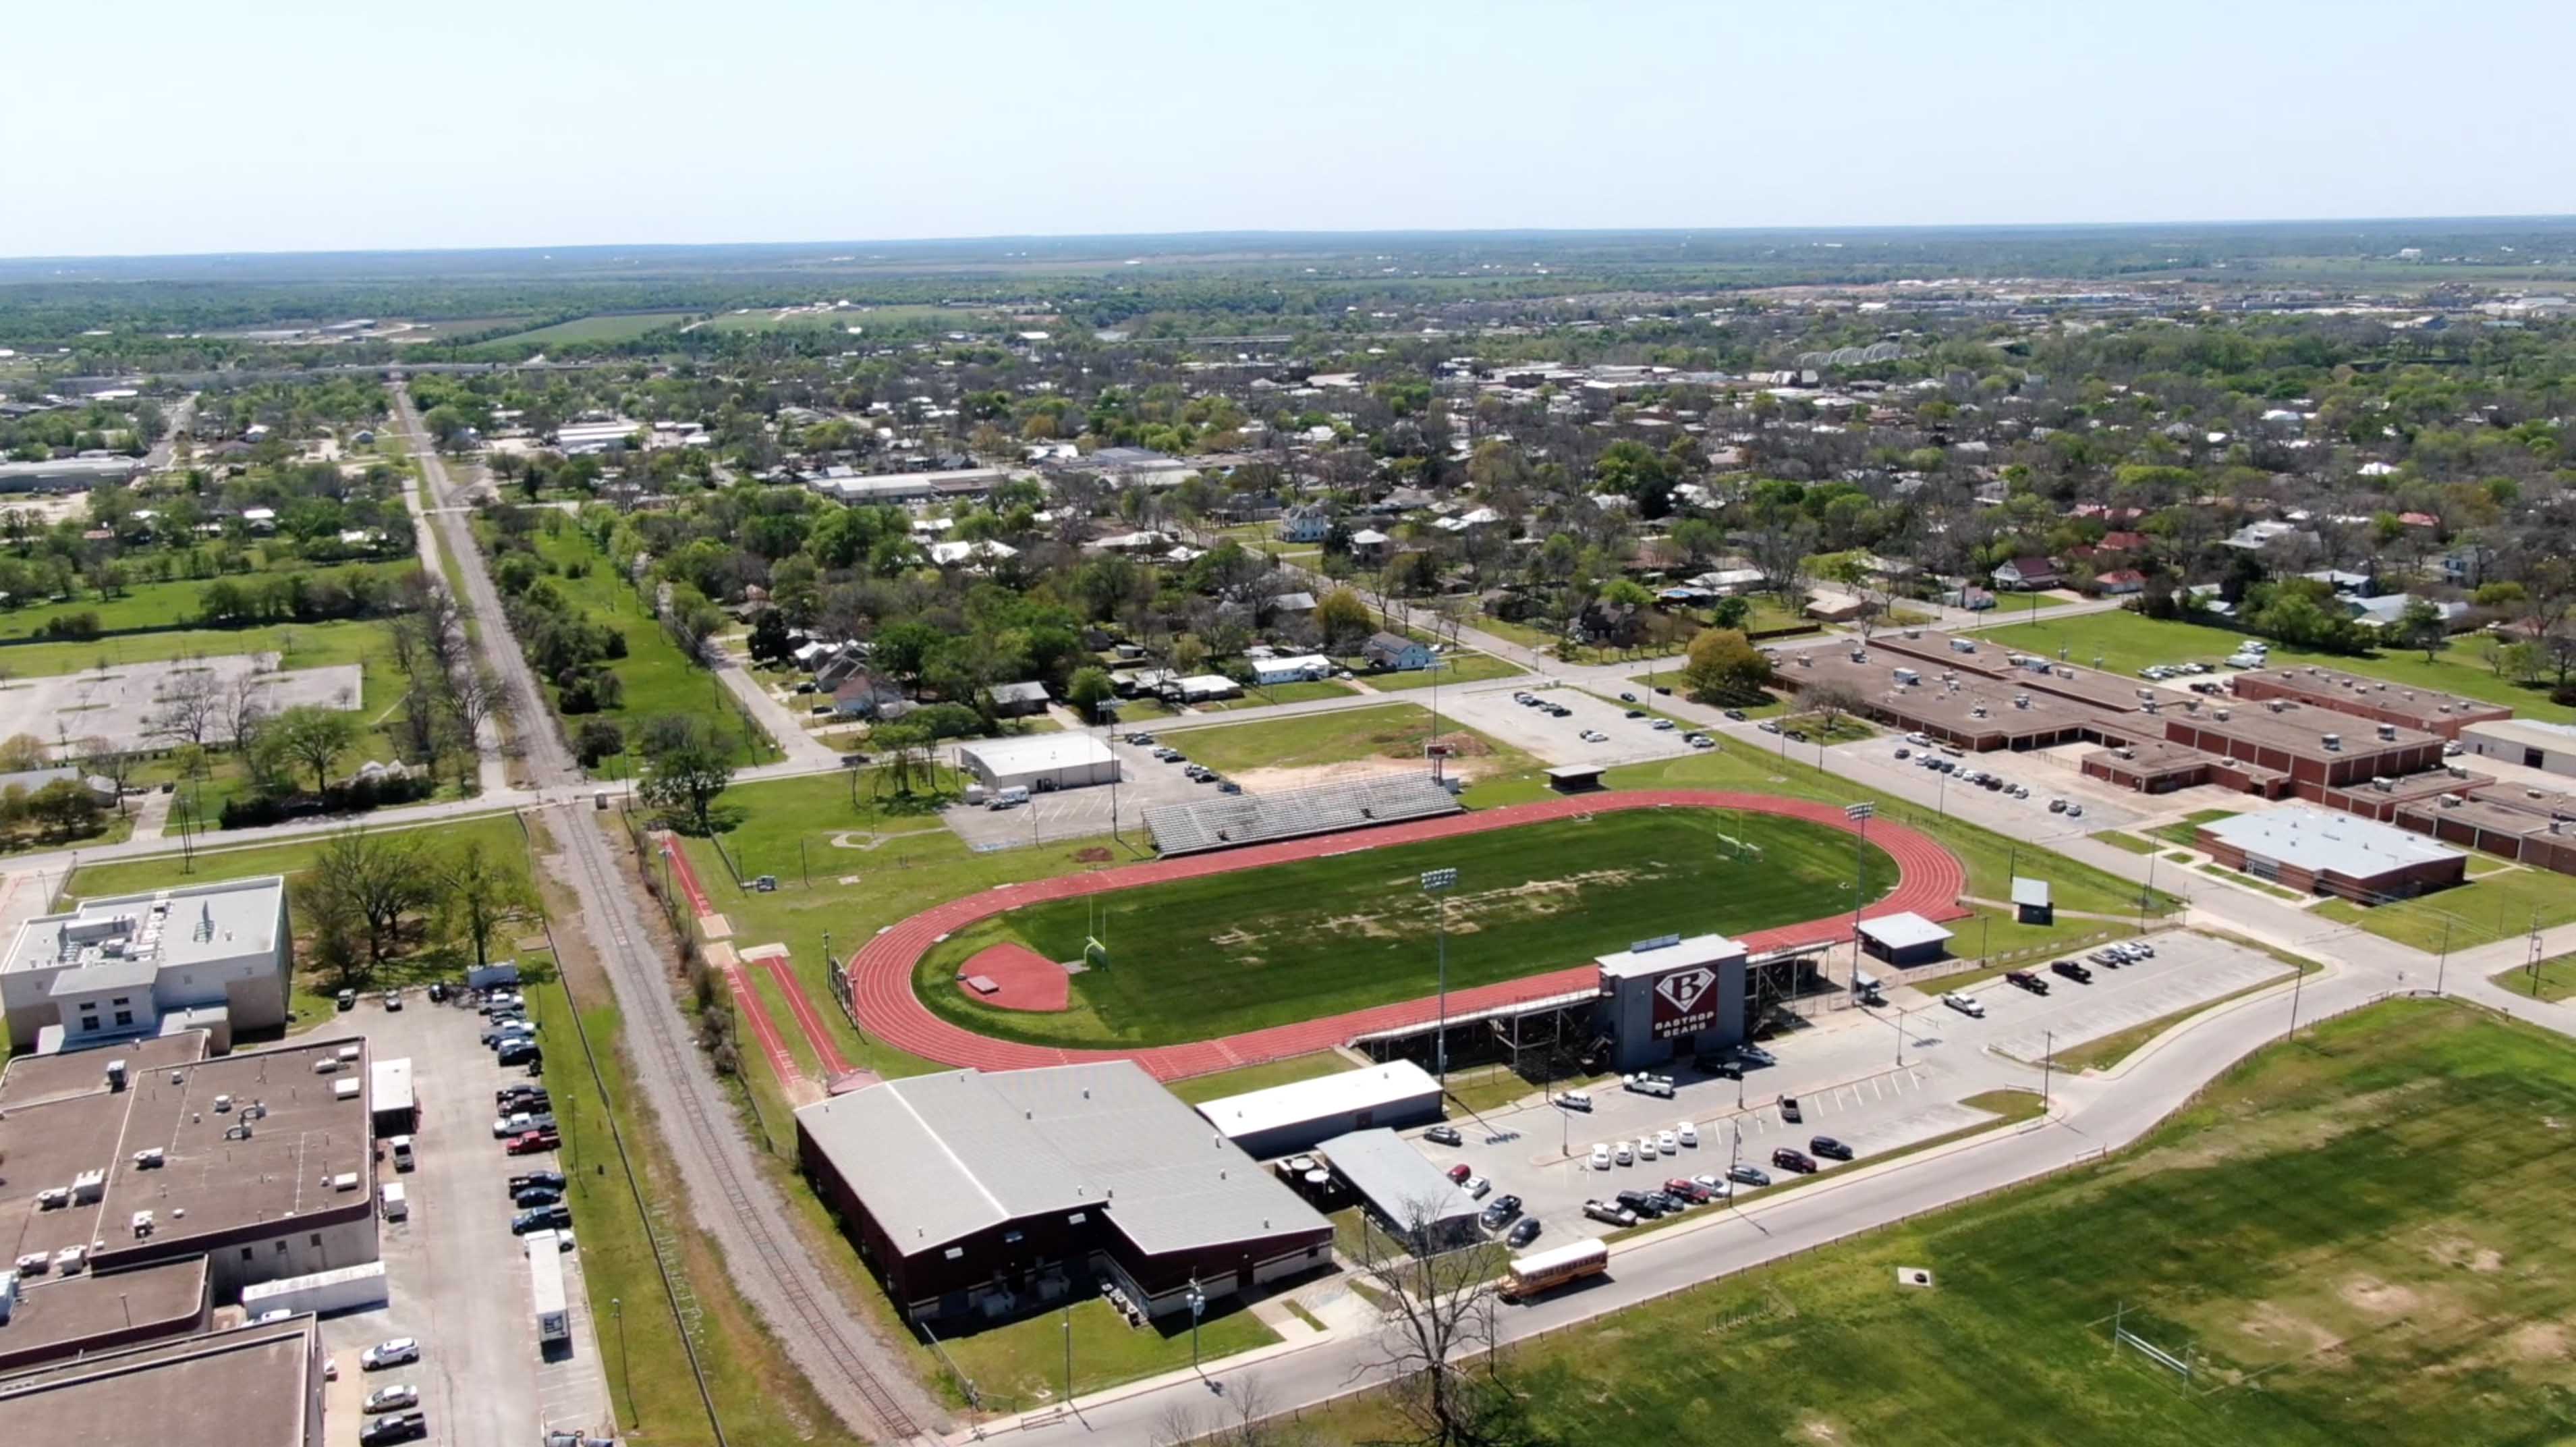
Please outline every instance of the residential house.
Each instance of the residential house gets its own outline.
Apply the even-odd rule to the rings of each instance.
[[[1427,644],[1383,630],[1372,635],[1363,646],[1362,657],[1372,668],[1397,671],[1417,671],[1431,667],[1432,657]]]
[[[1992,570],[1992,581],[1998,589],[2036,590],[2061,586],[2064,578],[2056,563],[2049,558],[2032,556],[2012,559]]]
[[[2091,589],[2100,596],[2118,596],[2135,594],[2143,591],[2146,581],[2145,575],[2136,569],[2119,569],[2096,575]]]
[[[989,691],[995,715],[1001,717],[1018,717],[1043,714],[1049,705],[1049,695],[1043,682],[1025,681],[995,685]]]
[[[1277,535],[1283,541],[1291,543],[1321,543],[1331,531],[1332,520],[1328,510],[1318,505],[1300,505],[1287,508],[1277,520]]]
[[[1352,554],[1356,562],[1372,566],[1383,562],[1393,541],[1389,535],[1374,529],[1363,529],[1350,536]]]
[[[894,717],[903,702],[901,691],[883,678],[862,668],[851,672],[831,690],[834,711],[838,716],[873,719]]]

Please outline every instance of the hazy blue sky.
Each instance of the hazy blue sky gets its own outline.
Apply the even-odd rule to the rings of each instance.
[[[2564,213],[2576,207],[2576,89],[2565,82],[2576,0],[1940,3],[1315,3],[795,3],[791,0],[467,0],[405,5],[327,0],[124,0],[111,6],[21,4],[0,25],[10,59],[0,93],[0,255],[640,242],[775,241],[1194,230],[1902,224]]]

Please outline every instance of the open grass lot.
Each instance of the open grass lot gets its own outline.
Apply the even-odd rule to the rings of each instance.
[[[2491,976],[2494,982],[2513,993],[2544,1001],[2559,1001],[2576,994],[2576,956],[2560,956],[2540,962],[2536,970],[2526,966],[2518,966]]]
[[[2197,849],[2196,836],[2200,827],[2239,815],[2242,811],[2220,808],[2210,808],[2194,811],[2179,821],[2152,829],[2150,833],[2169,842]]]
[[[560,570],[576,564],[588,564],[580,578],[558,571],[550,581],[590,617],[615,629],[626,641],[628,655],[607,664],[625,686],[621,707],[594,715],[618,724],[628,741],[629,754],[620,764],[603,761],[601,773],[630,778],[645,721],[661,716],[690,716],[705,720],[733,745],[737,763],[760,764],[780,757],[776,748],[758,729],[745,720],[714,674],[690,661],[636,593],[619,580],[611,563],[579,528],[565,526],[536,536],[540,553]],[[550,701],[559,702],[559,692],[550,681],[545,685]],[[567,733],[573,732],[587,715],[568,721]]]
[[[1194,711],[1204,713],[1220,713],[1234,710],[1352,696],[1359,691],[1351,685],[1337,680],[1327,679],[1310,681],[1303,680],[1267,686],[1249,685],[1240,697],[1192,705]]]
[[[2565,1440],[2576,1428],[2567,1325],[2576,1285],[2562,1248],[2566,1175],[2576,1142],[2543,1126],[2576,1113],[2576,1053],[2561,1039],[2439,1002],[2398,1002],[2340,1020],[2249,1060],[2143,1146],[2105,1163],[1662,1302],[1509,1354],[1505,1369],[1536,1442],[2068,1444],[2179,1447],[2356,1443],[2522,1444]],[[2192,1387],[2107,1343],[2108,1317],[2123,1307],[2130,1329],[2204,1363]],[[1369,1403],[1323,1419],[1332,1440],[1369,1441],[1388,1423]],[[1890,1284],[1897,1265],[1932,1269],[1935,1289],[1900,1292]]]
[[[610,313],[588,316],[494,339],[489,345],[546,344],[581,342],[622,342],[686,324],[697,314],[680,310],[676,312]]]
[[[2228,629],[2182,621],[2156,620],[2123,610],[1982,630],[1980,635],[2006,648],[2054,658],[2065,645],[2069,664],[2088,667],[2098,655],[2106,668],[2133,674],[2151,664],[2197,661],[2218,665],[2247,635]],[[2499,675],[2478,657],[2475,638],[2456,638],[2428,664],[2421,651],[2382,650],[2371,656],[2337,655],[2272,644],[2269,657],[2275,665],[2312,664],[2422,689],[2443,691],[2511,706],[2521,717],[2560,722],[2576,721],[2576,709],[2551,702],[2546,688],[2527,688]]]
[[[1361,682],[1378,691],[1402,691],[1431,688],[1435,682],[1443,686],[1510,677],[1525,673],[1519,666],[1497,656],[1480,652],[1462,651],[1442,655],[1434,667],[1421,670],[1370,674],[1353,667]]]
[[[83,614],[95,614],[102,633],[119,635],[189,627],[200,616],[202,595],[215,578],[192,578],[157,582],[137,582],[119,590],[117,596],[103,600],[89,594],[73,600],[38,603],[0,613],[0,647],[40,640],[43,627],[56,619]],[[288,560],[259,573],[225,575],[228,581],[257,584],[272,576],[301,572],[315,582],[347,584],[365,575],[387,582],[416,568],[416,562],[407,558],[399,561],[310,567]],[[202,630],[219,633],[258,630]]]
[[[1431,716],[1427,709],[1407,702],[1383,706],[1265,720],[1220,728],[1196,728],[1168,735],[1166,741],[1196,761],[1229,773],[1264,768],[1295,768],[1371,759],[1419,761],[1430,734]],[[1463,758],[1480,760],[1477,771],[1489,773],[1537,767],[1535,759],[1474,730],[1451,725],[1442,732]]]
[[[1434,914],[1415,884],[1425,868],[1457,867],[1461,886],[1448,897],[1450,985],[1456,989],[1565,968],[1654,932],[1742,934],[1851,908],[1852,844],[1840,832],[1776,816],[1707,810],[1652,810],[1576,818],[1413,845],[1365,849],[1247,872],[1167,882],[1096,898],[1038,903],[976,923],[927,954],[916,983],[935,1011],[985,1033],[1048,1043],[1146,1045],[1201,1039],[1419,997],[1431,988]],[[1093,932],[1105,932],[1114,964],[1075,976],[1071,1008],[1053,1016],[997,1010],[968,999],[951,982],[958,964],[983,946],[1017,940],[1049,959],[1076,959]],[[1873,896],[1894,881],[1893,862],[1872,849]]]
[[[975,1383],[984,1412],[1018,1412],[1062,1400],[1065,1386],[1064,1312],[1040,1315],[943,1342],[946,1358]],[[1187,1315],[1130,1329],[1106,1301],[1094,1296],[1072,1307],[1074,1391],[1081,1395],[1168,1371],[1187,1369],[1193,1358]],[[1200,1355],[1212,1360],[1275,1343],[1279,1337],[1235,1297],[1212,1303],[1200,1326]],[[953,1379],[944,1382],[953,1399],[963,1400]]]
[[[334,620],[311,623],[285,623],[221,629],[179,628],[77,641],[27,641],[0,646],[0,665],[10,676],[27,677],[73,673],[105,663],[112,666],[164,662],[192,655],[279,652],[283,669],[292,669],[362,662],[384,647],[384,623],[376,620]]]
[[[2315,913],[2362,928],[2386,938],[2430,952],[2447,947],[2454,950],[2525,934],[2535,924],[2544,929],[2576,920],[2576,878],[2536,869],[2516,868],[2492,873],[2446,890],[2388,904],[2366,906],[2329,898],[2316,906]]]
[[[2115,830],[2107,830],[2090,834],[2089,838],[2112,846],[2133,854],[2144,855],[2158,852],[2159,846],[2147,840]]]

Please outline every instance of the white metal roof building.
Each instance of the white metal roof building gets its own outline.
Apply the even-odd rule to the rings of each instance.
[[[1906,966],[1938,959],[1945,951],[1953,932],[1916,913],[1908,911],[1866,920],[1859,927],[1864,949],[1893,965]]]
[[[1119,778],[1119,758],[1094,735],[1076,730],[968,742],[957,749],[958,767],[971,771],[988,789],[1037,786],[1043,779],[1059,789],[1107,783]]]
[[[1134,1063],[1124,1060],[1011,1072],[951,1071],[893,1081],[819,1102],[796,1112],[801,1159],[899,1305],[918,1318],[979,1311],[994,1316],[1092,1291],[1090,1277],[1104,1275],[1148,1314],[1181,1308],[1191,1279],[1212,1296],[1325,1263],[1331,1225]]]
[[[2312,891],[2340,894],[2368,901],[2390,896],[2409,895],[2465,879],[2466,854],[2413,833],[2356,816],[2298,805],[2210,821],[2199,826],[2198,837],[2222,865]]]
[[[1261,1160],[1309,1148],[1328,1138],[1375,1127],[1397,1128],[1438,1120],[1442,1112],[1440,1083],[1415,1062],[1402,1060],[1358,1070],[1351,1070],[1201,1103],[1198,1112],[1247,1153]]]
[[[1383,1227],[1417,1251],[1445,1249],[1477,1236],[1478,1207],[1456,1183],[1392,1129],[1377,1128],[1351,1132],[1320,1142],[1317,1148]]]

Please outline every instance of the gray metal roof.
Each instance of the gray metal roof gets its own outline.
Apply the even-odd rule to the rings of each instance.
[[[1392,1222],[1409,1227],[1418,1213],[1426,1216],[1425,1225],[1476,1216],[1478,1208],[1459,1186],[1392,1130],[1379,1128],[1348,1133],[1323,1142],[1316,1148],[1351,1185]]]
[[[1595,957],[1602,974],[1616,978],[1635,978],[1659,975],[1671,970],[1701,965],[1716,965],[1743,958],[1747,953],[1745,945],[1714,933],[1693,936],[1643,950],[1631,949]]]
[[[2047,880],[2015,876],[2012,881],[2011,902],[2017,906],[2049,907],[2051,902],[2051,886]]]
[[[953,1071],[892,1081],[805,1107],[796,1117],[899,1249],[912,1253],[1009,1220],[1096,1205],[1141,1252],[1159,1254],[1205,1245],[1326,1228],[1328,1223],[1131,1061],[1000,1072]]]
[[[2201,826],[2206,832],[2246,852],[2314,873],[2326,871],[2363,879],[2408,865],[2459,857],[2461,852],[2436,843],[2422,836],[2355,816],[2303,806],[2292,806],[2213,821]]]
[[[1441,1086],[1426,1070],[1411,1061],[1400,1060],[1359,1070],[1345,1071],[1205,1102],[1196,1109],[1231,1139],[1360,1110],[1373,1110],[1439,1096]]]
[[[1865,920],[1859,927],[1863,935],[1893,950],[1944,941],[1953,937],[1953,932],[1911,911]]]

